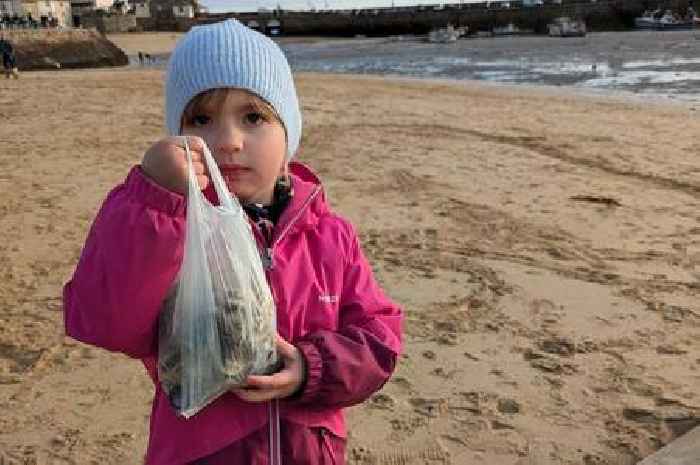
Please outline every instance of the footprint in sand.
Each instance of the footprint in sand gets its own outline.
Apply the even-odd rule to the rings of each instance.
[[[382,393],[378,393],[370,397],[368,404],[371,408],[386,410],[393,410],[396,404],[396,402],[393,397],[387,394]]]
[[[444,398],[437,398],[431,399],[418,397],[409,399],[409,403],[413,406],[414,413],[415,412],[428,417],[435,418],[446,415],[449,410],[448,399]]]
[[[576,344],[568,338],[559,336],[560,337],[554,337],[537,341],[537,345],[539,349],[547,353],[562,356],[571,356],[577,352]]]
[[[507,414],[515,414],[520,413],[521,409],[520,404],[516,400],[508,398],[499,398],[497,405],[497,410],[502,413]]]
[[[528,361],[532,367],[545,372],[557,375],[570,375],[578,372],[578,368],[574,365],[570,363],[562,363],[554,357],[528,349],[522,356]]]
[[[657,353],[663,355],[684,355],[688,353],[688,351],[677,347],[672,345],[661,345],[656,348]]]
[[[454,370],[447,371],[442,367],[437,367],[430,373],[432,374],[447,380],[448,379],[452,379],[455,375],[456,374],[463,371],[463,370],[454,369]]]
[[[428,419],[422,415],[415,416],[415,415],[403,415],[393,418],[390,422],[393,429],[397,431],[401,431],[405,433],[413,434],[419,429],[424,427],[428,425],[429,423]]]
[[[406,391],[411,391],[413,387],[409,380],[406,378],[400,376],[396,376],[392,378],[391,379],[391,384],[395,385]]]

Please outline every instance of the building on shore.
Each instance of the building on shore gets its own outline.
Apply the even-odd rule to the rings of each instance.
[[[201,6],[197,0],[128,0],[132,6],[131,10],[135,16],[137,28],[140,30],[152,31],[152,30],[185,31],[189,30],[196,20],[197,16],[207,10]]]
[[[142,18],[150,18],[150,0],[135,0],[130,2],[131,6],[135,15],[137,19]]]
[[[0,0],[0,18],[5,17],[20,17],[24,15],[24,11],[21,0]]]
[[[86,16],[94,15],[97,10],[105,12],[110,11],[114,3],[114,0],[70,0],[72,20],[72,25],[75,27],[80,27],[82,23],[81,17]]]
[[[186,2],[182,2],[181,4],[172,6],[173,16],[177,18],[195,18],[195,7],[190,3]]]
[[[196,0],[136,0],[134,4],[137,12],[137,17],[146,18],[146,17],[155,18],[162,18],[166,19],[171,18],[194,18],[198,10],[198,4]]]
[[[33,20],[38,22],[41,27],[53,27],[68,28],[72,27],[72,23],[71,4],[70,0],[22,0],[23,15],[30,16]]]

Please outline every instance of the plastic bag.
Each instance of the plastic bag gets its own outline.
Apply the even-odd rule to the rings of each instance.
[[[189,418],[232,387],[240,386],[249,374],[269,374],[277,369],[276,338],[276,313],[273,299],[267,283],[255,239],[246,215],[237,199],[230,194],[208,148],[204,148],[205,160],[221,205],[213,206],[200,191],[193,170],[189,146],[185,138],[185,145],[189,167],[189,186],[184,257],[176,284],[164,302],[159,321],[159,355],[158,372],[162,387],[179,415]]]

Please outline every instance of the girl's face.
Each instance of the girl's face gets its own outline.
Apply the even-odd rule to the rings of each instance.
[[[243,90],[235,89],[217,89],[194,98],[185,110],[182,122],[182,135],[192,135],[201,137],[208,145],[230,191],[243,201],[268,205],[272,202],[275,184],[278,177],[286,174],[286,134],[283,126],[268,105],[260,99]]]

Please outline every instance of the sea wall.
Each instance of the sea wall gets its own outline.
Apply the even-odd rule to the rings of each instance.
[[[457,5],[446,5],[440,9],[424,7],[372,9],[335,12],[287,12],[283,11],[245,14],[213,14],[200,16],[197,21],[201,23],[219,21],[229,17],[235,17],[245,22],[256,21],[264,28],[267,22],[274,19],[279,21],[282,35],[328,35],[333,36],[419,34],[424,34],[435,28],[442,27],[449,23],[455,26],[467,26],[470,31],[489,30],[493,27],[513,23],[519,27],[545,34],[549,22],[560,15],[583,19],[591,31],[631,29],[635,17],[640,15],[646,9],[660,7],[684,12],[689,0],[666,0],[657,2],[649,0],[564,0],[560,3],[550,0],[545,0],[541,6],[524,6],[521,0],[513,0],[508,4],[493,2],[472,3]]]
[[[3,31],[4,36],[11,41],[15,49],[18,68],[24,70],[56,69],[63,68],[87,68],[121,66],[128,64],[128,58],[123,51],[99,33],[93,30],[63,30],[41,29],[35,30],[11,30]]]

